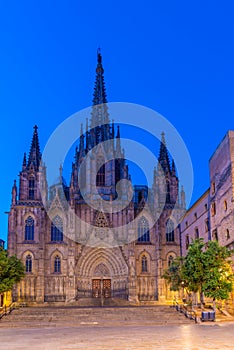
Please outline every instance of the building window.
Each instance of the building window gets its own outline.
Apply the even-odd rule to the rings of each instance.
[[[210,226],[209,219],[206,219],[205,222],[205,232],[209,232],[210,230]]]
[[[195,228],[195,239],[198,239],[199,237],[199,229],[197,228]]]
[[[230,232],[228,228],[226,231],[226,239],[229,240],[230,238]]]
[[[63,241],[63,223],[61,217],[60,217],[57,215],[53,220],[53,222],[51,224],[51,241],[54,241],[59,242]]]
[[[142,270],[143,274],[144,272],[148,272],[148,263],[147,258],[144,254],[141,260]]]
[[[30,216],[26,219],[25,224],[25,240],[27,241],[34,240],[34,219]]]
[[[218,232],[216,228],[214,231],[213,229],[212,236],[213,240],[219,241],[218,240]]]
[[[205,205],[204,208],[205,206],[205,211],[209,210],[208,209],[208,205],[206,203]]]
[[[150,242],[149,225],[147,219],[144,217],[143,217],[139,219],[138,224],[138,242],[145,243],[146,243]]]
[[[216,204],[214,201],[211,206],[211,215],[214,216],[216,215]]]
[[[197,220],[197,213],[194,214],[194,219]]]
[[[99,186],[105,186],[105,166],[104,161],[103,159],[99,159],[99,161],[97,163],[97,170],[98,168],[96,179],[96,185]]]
[[[224,202],[224,210],[227,211],[228,207],[226,199]]]
[[[31,273],[32,271],[32,258],[30,254],[26,256],[25,267],[26,274],[27,273]]]
[[[174,232],[174,224],[172,220],[170,219],[168,219],[166,226],[166,241],[169,242],[174,242],[175,239],[174,235],[175,237]]]
[[[216,191],[215,181],[214,183],[213,181],[211,186],[212,190],[212,194],[214,194]]]
[[[30,177],[29,180],[29,198],[30,200],[34,200],[35,194],[35,181],[34,177]]]
[[[61,260],[59,256],[57,255],[54,259],[54,273],[61,273]]]
[[[166,202],[169,203],[170,203],[170,183],[167,179],[166,184]]]
[[[172,264],[174,260],[173,256],[171,254],[168,259],[168,266],[169,268]]]
[[[188,221],[186,221],[185,223],[186,229],[188,226]]]
[[[190,242],[189,237],[189,235],[186,235],[186,249],[190,248],[189,247]]]

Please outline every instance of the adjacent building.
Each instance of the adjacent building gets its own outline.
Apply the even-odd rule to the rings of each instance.
[[[181,223],[181,239],[182,255],[185,256],[189,245],[194,238],[203,238],[205,242],[212,240],[217,240],[221,246],[225,246],[229,249],[234,249],[234,131],[228,131],[210,159],[209,161],[210,187],[186,213]]]

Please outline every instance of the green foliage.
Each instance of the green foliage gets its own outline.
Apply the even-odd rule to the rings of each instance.
[[[7,252],[1,248],[0,249],[0,293],[5,292],[11,290],[14,284],[17,283],[24,277],[25,273],[25,268],[21,261],[17,258],[14,256],[8,257]]]
[[[228,251],[226,247],[219,246],[218,241],[211,241],[206,244],[204,243],[203,239],[196,239],[191,244],[185,259],[176,259],[165,272],[163,276],[168,282],[170,285],[171,290],[178,291],[183,285],[188,291],[196,293],[198,292],[202,295],[203,292],[206,297],[210,297],[214,300],[223,300],[228,298],[233,288],[234,277],[231,266],[231,261],[228,259],[233,252]]]
[[[170,290],[175,291],[179,291],[181,287],[183,280],[182,273],[182,269],[181,271],[183,261],[182,258],[178,258],[174,259],[168,268],[164,273],[163,278],[167,280],[167,281],[170,285]]]
[[[189,247],[187,255],[185,258],[182,270],[184,280],[186,281],[187,287],[189,291],[194,292],[201,292],[203,283],[204,283],[205,278],[204,271],[204,257],[203,255],[204,243],[202,239],[195,239]]]
[[[233,275],[231,267],[231,261],[227,259],[230,257],[232,252],[228,251],[226,247],[220,247],[217,241],[210,241],[207,245],[206,251],[204,253],[204,272],[206,279],[203,285],[203,291],[205,295],[214,299],[215,300],[223,300],[228,298],[229,294],[232,290],[233,286]]]

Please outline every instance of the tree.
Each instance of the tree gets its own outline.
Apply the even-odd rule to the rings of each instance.
[[[183,278],[187,285],[187,289],[191,292],[195,293],[199,292],[200,296],[201,302],[203,302],[203,285],[206,279],[204,272],[204,250],[205,244],[202,238],[193,240],[189,247],[187,255],[185,258],[184,263],[182,269]]]
[[[204,257],[204,270],[205,280],[203,284],[203,291],[205,296],[213,298],[215,308],[215,301],[228,299],[229,295],[233,288],[233,284],[234,278],[231,266],[231,260],[228,260],[232,253],[232,251],[228,251],[226,247],[219,246],[218,241],[210,241],[207,245],[206,249],[203,255]]]
[[[234,251],[230,251],[225,247],[219,246],[218,241],[209,241],[206,245],[203,239],[195,239],[190,245],[186,257],[182,259],[180,258],[175,259],[165,272],[163,277],[170,283],[171,290],[178,291],[183,285],[189,292],[193,292],[194,296],[199,292],[201,303],[203,303],[203,295],[213,298],[214,306],[216,300],[224,300],[228,298],[230,293],[233,289],[234,277],[231,266],[231,260],[228,259]]]
[[[25,268],[21,261],[15,256],[12,256],[8,257],[7,253],[4,249],[0,248],[0,293],[2,293],[11,290],[14,284],[17,283],[24,277],[25,273]]]

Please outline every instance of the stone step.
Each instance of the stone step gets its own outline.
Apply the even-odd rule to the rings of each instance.
[[[140,322],[148,325],[159,324],[178,324],[189,323],[191,322],[182,314],[167,306],[159,306],[155,307],[115,307],[107,308],[109,307],[98,308],[58,307],[52,308],[54,307],[31,307],[15,310],[9,315],[0,320],[1,327],[44,327],[47,325],[53,326],[54,325],[59,326],[63,325],[70,326],[79,326],[87,324],[93,324],[107,326],[120,324],[133,325]]]

